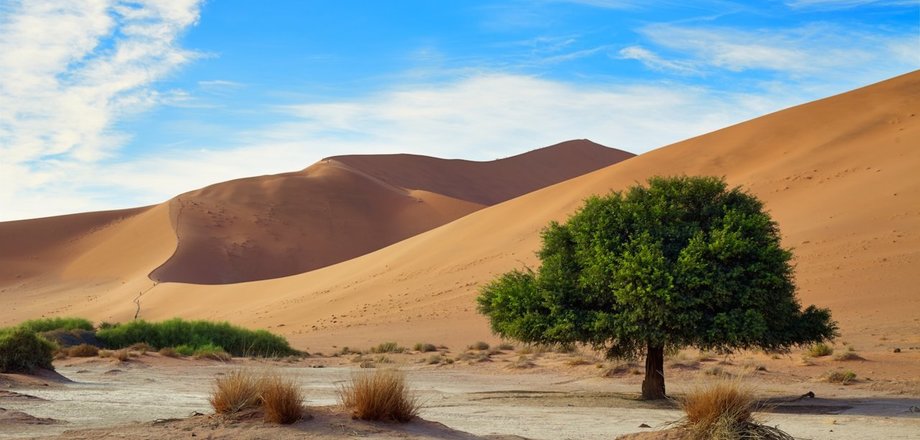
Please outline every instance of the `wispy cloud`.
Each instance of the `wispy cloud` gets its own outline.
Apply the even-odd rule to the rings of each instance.
[[[641,61],[651,68],[684,71],[691,68],[698,70],[723,70],[733,72],[752,70],[775,72],[796,77],[822,77],[826,80],[844,75],[858,82],[861,75],[869,82],[899,73],[903,73],[920,67],[920,53],[916,52],[917,36],[910,33],[875,32],[826,24],[812,24],[794,28],[753,30],[713,27],[692,27],[657,24],[644,27],[640,33],[659,49],[671,54],[669,58],[645,48],[634,46],[623,49],[619,55]]]
[[[630,46],[620,50],[618,53],[619,58],[637,60],[641,62],[650,69],[660,71],[673,71],[681,73],[695,73],[697,70],[690,62],[677,60],[668,60],[663,58],[651,51],[640,46]]]
[[[235,133],[240,142],[233,148],[223,147],[187,149],[180,147],[121,163],[106,163],[104,174],[91,164],[45,163],[50,175],[67,175],[65,179],[53,179],[36,192],[45,203],[23,206],[3,215],[8,219],[111,207],[113,199],[128,196],[138,204],[159,202],[180,193],[216,182],[245,176],[280,172],[303,168],[328,155],[402,152],[467,159],[491,160],[569,139],[585,138],[638,153],[796,103],[790,95],[777,95],[769,98],[740,94],[727,95],[703,88],[640,84],[582,85],[529,76],[491,73],[471,76],[453,81],[405,85],[360,98],[277,107],[280,123],[255,131]]]
[[[849,9],[864,6],[875,6],[912,7],[916,8],[918,4],[916,0],[794,0],[785,2],[788,6],[794,9],[815,9],[822,10]]]
[[[0,158],[0,206],[8,209],[16,193],[45,185],[79,163],[90,163],[100,160],[125,141],[126,136],[113,128],[119,117],[147,108],[165,97],[149,86],[193,58],[195,54],[178,46],[177,38],[198,20],[200,0],[77,0],[65,2],[26,1],[3,5],[0,20]]]

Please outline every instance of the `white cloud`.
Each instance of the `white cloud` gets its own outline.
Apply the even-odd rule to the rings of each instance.
[[[126,136],[114,130],[113,126],[119,116],[145,109],[159,100],[160,95],[150,87],[153,82],[164,77],[195,56],[179,47],[176,38],[198,20],[200,0],[80,0],[53,2],[24,0],[3,7],[0,19],[0,158],[0,204],[3,208],[2,217],[8,216],[14,202],[22,204],[19,193],[35,189],[61,177],[61,172],[100,160],[124,142]]]
[[[651,51],[640,46],[630,46],[620,50],[618,54],[620,59],[631,59],[640,61],[647,67],[653,70],[660,71],[674,71],[680,73],[697,73],[696,68],[689,62],[677,60],[668,60],[663,58]]]
[[[846,78],[850,82],[872,82],[920,67],[920,52],[916,51],[917,36],[910,32],[905,34],[876,32],[855,28],[843,28],[837,25],[815,24],[783,29],[741,30],[736,28],[696,27],[657,24],[645,27],[640,32],[655,45],[677,55],[672,59],[667,59],[647,49],[632,47],[620,51],[622,56],[634,58],[655,69],[691,66],[700,71],[718,69],[734,72],[757,70],[776,72],[800,79],[804,77],[821,78],[828,83],[838,83],[837,79]]]
[[[845,9],[871,5],[878,6],[888,6],[901,7],[905,6],[916,7],[918,3],[916,0],[792,0],[785,3],[793,9],[817,9],[822,10]]]
[[[249,176],[302,169],[322,158],[331,155],[405,152],[451,158],[489,160],[521,153],[527,150],[575,138],[586,138],[614,147],[639,153],[796,103],[790,95],[778,95],[767,98],[739,94],[725,95],[703,88],[635,84],[579,85],[527,76],[503,74],[484,74],[444,83],[415,84],[351,100],[278,107],[280,123],[257,132],[241,133],[241,146],[229,148],[159,151],[157,155],[104,165],[63,163],[46,163],[42,176],[48,176],[41,188],[24,195],[23,200],[43,199],[49,203],[19,206],[13,211],[2,213],[7,219],[111,208],[119,197],[130,197],[133,205],[161,202],[180,193],[220,181]]]

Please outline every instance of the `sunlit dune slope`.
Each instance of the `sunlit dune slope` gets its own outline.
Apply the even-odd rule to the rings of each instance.
[[[920,73],[915,72],[871,86],[779,112],[656,150],[629,160],[481,210],[447,224],[354,259],[295,276],[256,282],[216,286],[162,283],[143,294],[141,316],[151,320],[179,316],[229,320],[248,326],[268,328],[289,336],[299,348],[326,348],[336,345],[366,346],[390,339],[408,344],[422,340],[458,347],[490,336],[485,319],[476,314],[473,300],[480,285],[501,272],[539,264],[533,253],[539,245],[539,231],[551,220],[564,220],[587,196],[624,188],[653,175],[700,174],[725,176],[732,185],[742,185],[762,199],[782,228],[785,244],[795,248],[801,302],[831,308],[848,342],[872,347],[880,336],[920,345],[920,294],[918,290],[920,249]],[[101,320],[127,320],[136,312],[130,294],[116,285],[94,292],[91,287],[42,293],[70,305],[67,312]],[[5,300],[27,317],[50,312],[47,306]],[[2,321],[12,320],[7,312]]]
[[[504,159],[486,162],[440,159],[411,155],[347,156],[331,157],[298,172],[233,180],[190,192],[153,207],[90,213],[0,223],[0,293],[70,289],[82,283],[129,285],[134,289],[131,298],[158,282],[183,282],[213,284],[258,280],[300,273],[353,258],[446,223],[487,206],[628,158],[634,155],[583,140],[562,143]],[[137,273],[149,274],[150,280],[134,279]]]
[[[920,343],[920,300],[918,266],[920,260],[920,76],[917,72],[852,92],[796,107],[662,148],[593,173],[485,209],[438,228],[367,255],[302,275],[256,283],[212,287],[175,284],[158,286],[144,303],[149,317],[163,318],[177,314],[230,319],[247,325],[272,328],[288,335],[300,346],[366,345],[393,338],[409,344],[417,338],[459,345],[489,336],[486,321],[475,313],[474,299],[478,286],[503,271],[538,264],[534,254],[539,244],[538,233],[548,221],[565,219],[589,195],[621,189],[653,175],[694,174],[724,175],[732,185],[743,185],[762,199],[782,228],[785,244],[795,248],[799,293],[803,303],[830,307],[850,342],[868,344],[880,335]],[[119,316],[111,311],[90,310],[96,316]]]
[[[150,275],[153,280],[209,284],[231,283],[280,277],[304,272],[344,261],[375,250],[449,222],[479,209],[623,160],[634,155],[583,140],[566,142],[509,158],[488,162],[442,159],[411,155],[342,156],[326,159],[299,172],[249,178],[220,183],[176,197],[178,247],[174,255]]]

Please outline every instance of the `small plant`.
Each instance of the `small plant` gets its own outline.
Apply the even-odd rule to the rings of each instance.
[[[576,366],[589,365],[593,364],[593,362],[580,356],[573,359],[569,359],[566,363],[567,365],[572,366]]]
[[[518,359],[513,362],[509,365],[509,368],[518,369],[525,369],[532,368],[536,366],[532,359],[525,355],[520,355]]]
[[[404,374],[397,370],[378,370],[373,373],[361,373],[353,375],[350,382],[342,386],[339,390],[339,395],[342,405],[351,412],[353,417],[362,420],[387,420],[399,422],[407,422],[416,416],[420,408],[419,402],[411,393],[406,383]]]
[[[193,356],[195,353],[195,347],[185,344],[175,346],[174,350],[179,354],[183,356]]]
[[[829,372],[826,376],[826,380],[831,383],[836,383],[844,385],[848,385],[856,380],[857,376],[854,372],[850,371],[835,371]]]
[[[225,362],[230,361],[232,358],[222,347],[211,344],[205,344],[195,349],[194,356],[197,359],[207,359]]]
[[[737,381],[722,381],[707,387],[694,389],[679,401],[686,416],[682,425],[691,440],[723,440],[746,439],[777,440],[794,440],[791,436],[779,429],[759,424],[753,419],[752,414],[757,405],[752,391]]]
[[[438,364],[439,364],[443,361],[443,357],[439,354],[434,354],[430,356],[429,356],[427,360],[427,363],[431,365]]]
[[[503,342],[496,347],[500,350],[507,351],[514,350],[515,348],[516,347],[512,344],[507,342]]]
[[[260,396],[264,413],[264,420],[269,423],[290,424],[297,422],[303,417],[303,396],[296,382],[291,379],[286,379],[276,375],[261,378],[259,384]]]
[[[181,356],[181,355],[175,348],[169,347],[165,347],[161,349],[158,352],[161,356],[173,358],[177,358]]]
[[[481,341],[479,341],[469,346],[468,349],[473,350],[478,350],[482,351],[487,350],[491,347],[488,343]]]
[[[437,347],[433,344],[427,343],[417,343],[413,346],[415,351],[426,353],[424,352],[432,352],[437,351]]]
[[[209,401],[216,413],[226,415],[235,414],[243,410],[255,408],[261,404],[260,387],[259,381],[251,373],[241,370],[235,370],[223,376],[219,377],[215,380],[215,388]]]
[[[401,353],[405,351],[405,347],[401,347],[395,342],[384,342],[375,347],[371,348],[371,353]]]
[[[53,318],[45,318],[26,321],[20,324],[19,327],[25,328],[31,331],[38,333],[56,330],[84,330],[91,331],[94,329],[91,322],[82,318],[59,317]]]
[[[126,348],[125,348],[113,351],[111,357],[118,360],[118,361],[123,362],[128,361],[130,357],[130,353],[128,349]]]
[[[95,346],[88,344],[82,344],[71,347],[66,350],[68,355],[72,357],[93,357],[98,356],[99,352],[99,348]]]
[[[819,357],[828,356],[833,354],[833,348],[825,343],[821,342],[814,344],[807,349],[807,354],[812,357]]]
[[[704,371],[705,374],[711,376],[721,377],[727,375],[727,374],[722,368],[717,366],[713,366],[706,369]]]
[[[10,329],[0,329],[0,372],[7,373],[31,373],[40,368],[53,369],[52,362],[57,346],[53,343],[41,337],[33,331],[23,327],[17,327]]]

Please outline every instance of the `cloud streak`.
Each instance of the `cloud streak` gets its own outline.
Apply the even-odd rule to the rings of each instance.
[[[16,193],[45,185],[73,167],[101,160],[126,141],[127,135],[116,131],[113,127],[120,117],[148,108],[163,98],[151,85],[195,57],[194,53],[178,47],[177,38],[198,20],[200,0],[144,0],[140,1],[88,0],[53,2],[25,0],[4,6],[0,20],[0,180],[0,205],[7,209],[17,197]]]

